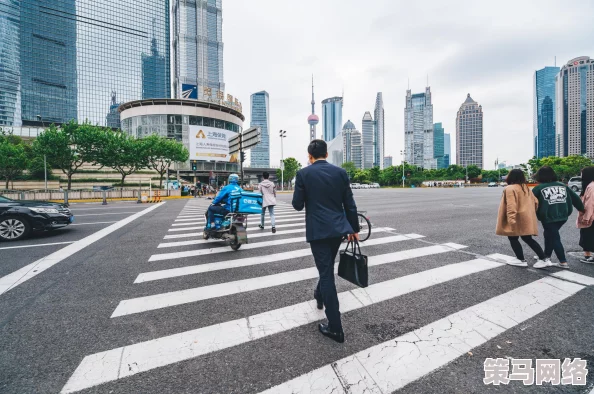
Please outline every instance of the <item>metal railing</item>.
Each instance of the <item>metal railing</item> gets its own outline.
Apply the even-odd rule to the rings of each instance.
[[[88,200],[115,199],[123,198],[138,199],[139,194],[152,194],[148,197],[153,197],[159,192],[161,197],[170,196],[181,196],[181,190],[170,190],[150,189],[151,188],[121,188],[106,190],[80,189],[64,190],[31,190],[27,191],[15,190],[0,190],[0,196],[15,200],[24,201],[30,201],[34,200],[41,201],[61,201],[68,202],[68,200]]]

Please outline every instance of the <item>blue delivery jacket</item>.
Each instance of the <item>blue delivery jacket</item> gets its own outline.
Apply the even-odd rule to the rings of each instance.
[[[227,211],[231,211],[230,198],[233,192],[240,193],[242,190],[237,183],[231,183],[223,188],[218,194],[213,201],[212,204],[217,204],[221,203],[221,202],[225,204],[224,207]]]

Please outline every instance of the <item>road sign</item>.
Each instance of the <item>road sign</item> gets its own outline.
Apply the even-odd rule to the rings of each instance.
[[[239,152],[240,148],[240,141],[243,150],[249,149],[261,142],[261,127],[252,127],[232,137],[229,141],[229,155]]]
[[[406,177],[404,176],[402,176],[402,180],[406,180]]]

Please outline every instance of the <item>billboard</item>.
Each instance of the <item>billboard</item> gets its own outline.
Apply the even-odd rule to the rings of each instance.
[[[228,162],[237,163],[237,154],[229,155],[229,140],[238,133],[227,130],[204,126],[196,126],[190,125],[189,130],[190,160],[202,160]]]
[[[186,84],[182,84],[182,98],[185,99],[198,99],[197,90],[197,86],[195,85]]]

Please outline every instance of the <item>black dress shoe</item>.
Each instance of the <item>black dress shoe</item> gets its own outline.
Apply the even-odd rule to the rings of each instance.
[[[333,332],[329,330],[328,325],[321,323],[320,323],[318,327],[319,327],[319,331],[325,336],[339,343],[343,343],[344,341],[344,333],[343,331],[337,332]]]

